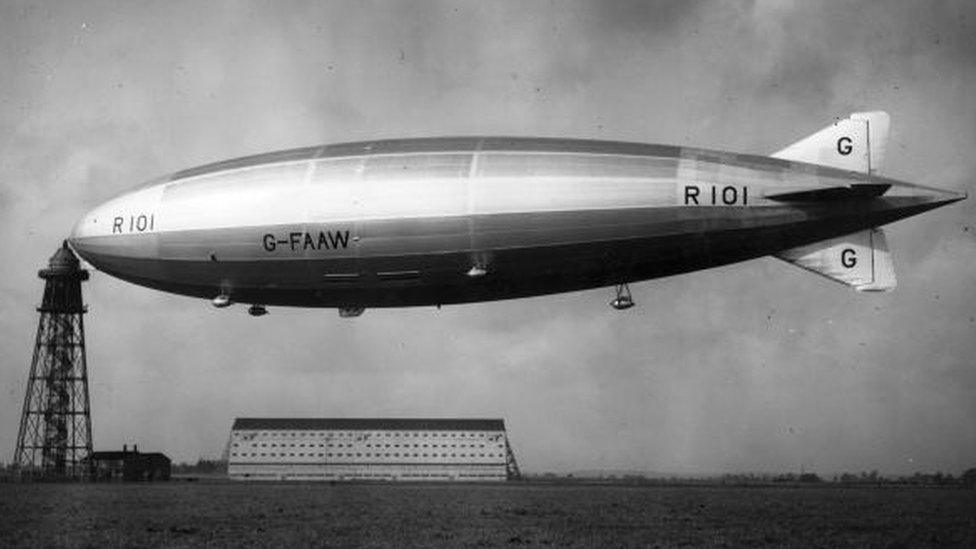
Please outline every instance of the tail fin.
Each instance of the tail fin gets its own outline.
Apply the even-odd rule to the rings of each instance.
[[[883,230],[877,227],[867,230],[787,250],[777,253],[775,257],[816,273],[833,280],[852,287],[859,291],[890,291],[896,287],[896,279],[892,261]]]
[[[890,122],[889,114],[882,111],[852,113],[848,118],[841,120],[771,155],[776,158],[811,163],[872,174],[881,167],[884,158]]]

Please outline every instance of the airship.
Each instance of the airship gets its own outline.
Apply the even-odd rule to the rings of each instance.
[[[344,317],[359,316],[366,308],[432,306],[509,299],[605,287],[612,291],[610,304],[621,311],[635,305],[628,285],[770,255],[860,291],[888,291],[897,284],[882,225],[963,199],[967,195],[890,179],[881,175],[890,116],[878,111],[853,113],[767,157],[679,146],[610,141],[513,137],[459,137],[394,139],[307,147],[233,159],[188,169],[151,181],[92,209],[76,223],[67,244],[94,268],[125,281],[167,292],[208,299],[217,307],[244,303],[253,316],[265,315],[267,305],[334,308]]]

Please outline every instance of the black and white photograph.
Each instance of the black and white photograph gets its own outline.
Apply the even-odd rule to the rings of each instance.
[[[976,547],[976,196],[976,3],[961,0],[523,1],[428,0],[0,1],[0,547]]]

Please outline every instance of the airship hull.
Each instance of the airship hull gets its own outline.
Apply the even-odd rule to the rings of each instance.
[[[678,147],[595,141],[500,138],[454,138],[401,140],[316,147],[236,160],[177,173],[94,209],[77,226],[70,243],[82,257],[102,271],[131,282],[174,293],[209,298],[225,294],[240,302],[311,307],[386,307],[432,305],[506,299],[586,289],[655,278],[741,261],[874,227],[959,199],[957,195],[865,174],[773,158]]]
[[[178,261],[85,254],[86,259],[106,273],[129,282],[167,292],[210,299],[226,291],[238,302],[301,307],[396,307],[449,304],[511,299],[590,289],[681,274],[765,256],[787,248],[838,236],[879,224],[895,216],[878,216],[873,223],[856,222],[839,223],[829,230],[809,221],[776,228],[744,228],[717,234],[688,233],[656,237],[624,237],[614,240],[490,250],[371,257],[362,259],[242,260],[227,262],[204,260]],[[485,275],[476,277],[467,275],[474,266],[473,253],[490,261]],[[916,214],[930,208],[917,207]]]

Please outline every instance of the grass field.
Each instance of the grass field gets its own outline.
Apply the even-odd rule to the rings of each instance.
[[[898,547],[951,546],[976,547],[976,490],[899,488],[796,488],[664,487],[515,484],[497,485],[285,484],[175,483],[150,484],[0,484],[0,546],[287,546],[304,545],[350,547],[499,547],[532,546],[606,547],[747,546]]]

